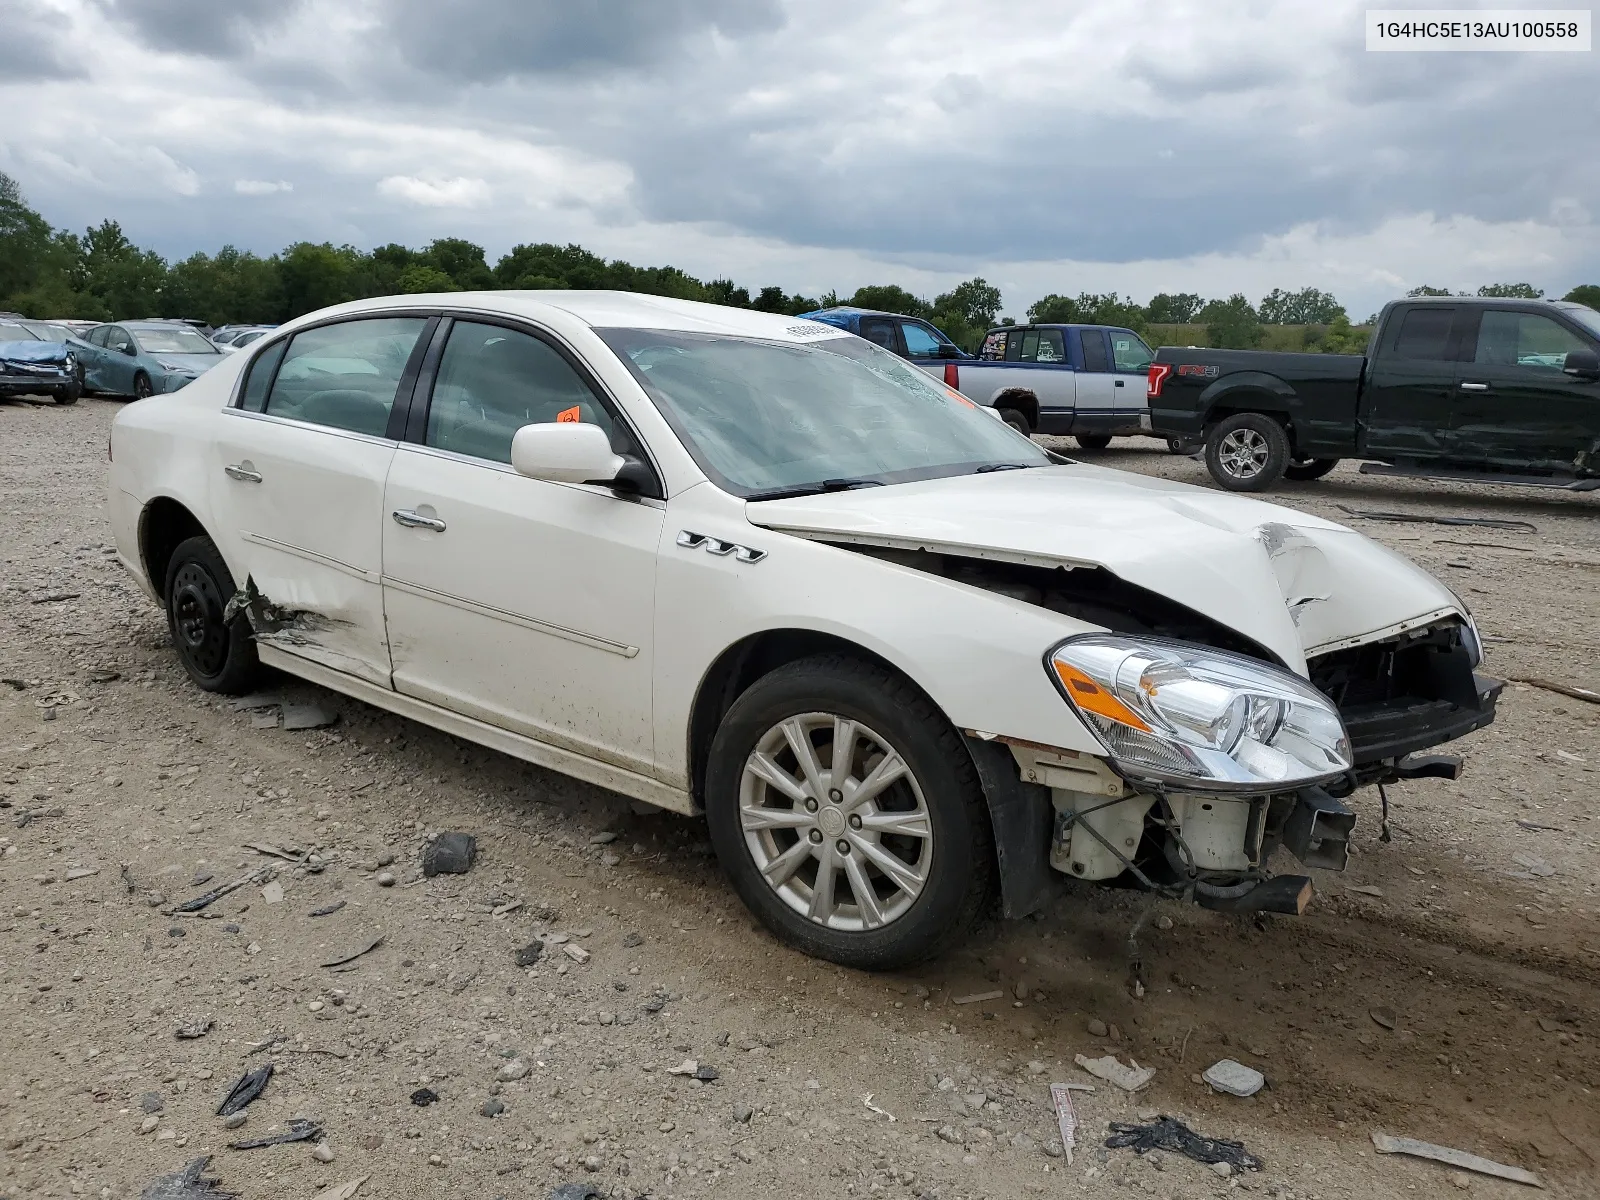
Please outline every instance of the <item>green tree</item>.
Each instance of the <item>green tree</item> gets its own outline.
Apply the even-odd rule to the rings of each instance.
[[[1575,287],[1562,298],[1566,301],[1582,304],[1600,311],[1600,285],[1589,284]]]
[[[737,307],[750,307],[752,302],[747,288],[737,286],[732,279],[713,279],[706,285],[708,302]]]
[[[1332,295],[1311,286],[1295,292],[1285,292],[1276,288],[1262,300],[1259,310],[1259,317],[1262,323],[1280,325],[1327,325],[1345,311]]]
[[[1192,322],[1205,303],[1201,296],[1191,293],[1157,293],[1146,307],[1146,319],[1151,324],[1186,324]]]
[[[60,264],[52,261],[57,255],[50,225],[41,215],[28,206],[17,183],[10,176],[0,173],[0,301],[38,286]]]
[[[1212,300],[1197,315],[1197,319],[1206,325],[1208,342],[1213,348],[1253,348],[1259,345],[1264,335],[1257,312],[1242,294],[1234,293],[1226,301]]]
[[[1145,308],[1113,292],[1104,294],[1081,293],[1075,299],[1057,294],[1050,294],[1042,298],[1028,309],[1027,315],[1030,322],[1050,324],[1094,324],[1124,327],[1142,333],[1149,322]]]
[[[277,259],[264,259],[230,245],[223,247],[214,257],[199,252],[169,268],[163,296],[163,306],[170,314],[199,317],[214,325],[229,323],[273,323],[283,317],[282,283]]]
[[[314,244],[302,242],[290,246],[280,257],[285,317],[292,317],[327,306],[379,294],[377,279],[370,257],[349,245],[335,247],[329,243]]]
[[[1306,347],[1317,352],[1339,354],[1358,354],[1364,352],[1370,334],[1353,326],[1345,313],[1341,311],[1333,318],[1325,331]]]
[[[480,290],[494,288],[495,278],[487,264],[483,247],[462,239],[446,238],[434,240],[420,257],[426,265],[443,273],[452,281],[453,286],[447,289],[435,288],[428,290]]]
[[[1452,295],[1448,288],[1439,288],[1427,285],[1420,285],[1407,292],[1407,298],[1434,297],[1446,297]]]
[[[1526,282],[1516,283],[1497,283],[1480,286],[1477,291],[1478,297],[1520,299],[1538,299],[1543,297],[1543,291]]]
[[[400,294],[416,294],[450,292],[465,290],[449,275],[437,267],[425,264],[418,264],[408,268],[401,274],[396,282],[396,291]]]
[[[896,285],[871,285],[858,288],[846,303],[852,306],[927,319],[931,316],[932,308],[927,302]]]

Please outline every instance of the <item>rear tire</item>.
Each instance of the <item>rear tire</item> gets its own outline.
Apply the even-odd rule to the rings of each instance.
[[[1108,448],[1112,440],[1111,435],[1098,435],[1080,434],[1075,436],[1075,440],[1081,448],[1090,451],[1102,451]]]
[[[1211,430],[1206,440],[1206,461],[1210,475],[1217,484],[1227,490],[1242,492],[1258,492],[1269,488],[1281,478],[1289,458],[1289,445],[1286,430],[1277,420],[1264,414],[1247,412],[1227,416]]]
[[[1020,411],[1010,408],[999,408],[998,413],[1004,422],[1026,437],[1031,437],[1032,432],[1026,417]]]
[[[907,680],[883,667],[840,654],[790,662],[757,681],[733,703],[714,738],[707,767],[705,799],[710,836],[720,862],[742,900],[775,936],[805,953],[855,969],[888,971],[937,955],[962,937],[989,901],[995,873],[992,826],[977,772],[957,731],[927,696]],[[905,771],[879,789],[871,789],[875,770],[897,756]],[[850,750],[837,779],[833,768],[835,736],[848,736]],[[808,772],[795,746],[806,748],[816,765]]]
[[[1329,459],[1305,459],[1293,461],[1287,464],[1284,470],[1284,478],[1295,481],[1313,481],[1328,475],[1342,460],[1335,458]]]
[[[226,606],[235,592],[234,579],[210,537],[196,536],[180,542],[167,566],[164,592],[169,628],[180,661],[192,680],[203,690],[236,695],[251,690],[262,671],[248,620],[242,612],[229,620],[225,619]]]

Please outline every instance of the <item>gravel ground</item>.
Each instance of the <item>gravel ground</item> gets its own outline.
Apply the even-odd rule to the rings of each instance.
[[[164,621],[111,558],[103,498],[104,445],[117,404],[91,399],[69,408],[0,402],[0,676],[0,1197],[137,1196],[151,1180],[205,1154],[225,1190],[250,1199],[305,1197],[368,1176],[358,1196],[545,1197],[558,1183],[588,1182],[603,1196],[770,1197],[1270,1196],[1303,1199],[1522,1193],[1517,1185],[1372,1152],[1373,1130],[1446,1144],[1536,1171],[1555,1197],[1593,1196],[1600,1158],[1599,828],[1592,814],[1600,708],[1526,685],[1508,686],[1496,726],[1464,741],[1467,777],[1393,788],[1395,839],[1380,843],[1375,812],[1364,811],[1349,872],[1320,876],[1313,909],[1302,919],[1234,919],[1163,901],[1141,938],[1152,991],[1130,997],[1123,940],[1144,904],[1133,893],[1063,887],[1041,918],[984,925],[964,950],[911,973],[865,976],[800,957],[756,930],[720,878],[702,829],[299,682],[277,680],[282,696],[338,714],[331,728],[289,733],[189,686],[168,646]],[[1600,498],[1365,478],[1344,467],[1320,484],[1284,488],[1280,500],[1346,521],[1417,559],[1468,597],[1489,640],[1489,670],[1600,688]],[[1226,1179],[1187,1158],[1103,1149],[1107,1124],[1175,1113],[1205,1134],[1240,1139],[1265,1167]],[[469,874],[421,877],[420,848],[442,829],[475,834],[479,855]],[[1203,466],[1133,440],[1089,459],[1202,483]],[[1539,532],[1361,521],[1337,506],[1530,521]],[[1225,1056],[1262,1070],[1269,1087],[1247,1101],[1209,1092],[1196,1073]],[[1110,1052],[1157,1070],[1149,1088],[1131,1097],[1073,1065]],[[276,1073],[237,1131],[213,1114],[240,1073],[271,1062]],[[1061,1157],[1047,1084],[1081,1082],[1076,1160]],[[243,1151],[226,1143],[285,1131],[292,1117],[319,1122],[322,1139]],[[271,871],[190,916],[168,915],[175,903],[262,869]],[[246,845],[316,853],[301,866]],[[516,953],[538,938],[544,951],[530,967]]]

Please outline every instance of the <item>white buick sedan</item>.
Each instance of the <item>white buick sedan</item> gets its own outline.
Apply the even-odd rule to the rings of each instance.
[[[1456,760],[1416,753],[1491,722],[1499,684],[1476,675],[1480,646],[1468,612],[1447,587],[1343,526],[1250,499],[1079,464],[1050,453],[884,349],[823,323],[640,295],[597,292],[500,292],[374,299],[320,311],[273,331],[182,390],[123,409],[113,426],[110,501],[120,557],[167,612],[176,653],[199,688],[237,693],[267,665],[559,772],[707,821],[718,857],[743,900],[781,939],[836,962],[873,969],[933,955],[965,931],[997,891],[1008,916],[1037,908],[1059,876],[1125,883],[1232,911],[1302,911],[1312,882],[1268,865],[1280,847],[1311,868],[1342,868],[1359,786],[1457,770]]]

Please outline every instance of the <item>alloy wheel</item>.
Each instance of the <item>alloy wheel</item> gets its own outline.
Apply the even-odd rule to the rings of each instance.
[[[1222,468],[1230,477],[1241,480],[1253,479],[1261,473],[1269,459],[1269,447],[1266,438],[1258,431],[1248,428],[1230,430],[1222,439],[1219,447],[1218,460]]]
[[[934,853],[933,825],[922,789],[902,755],[881,735],[860,722],[836,714],[816,712],[791,716],[767,730],[746,760],[740,782],[739,815],[747,849],[763,879],[791,909],[832,930],[862,931],[880,928],[902,917],[914,905],[929,877]]]

